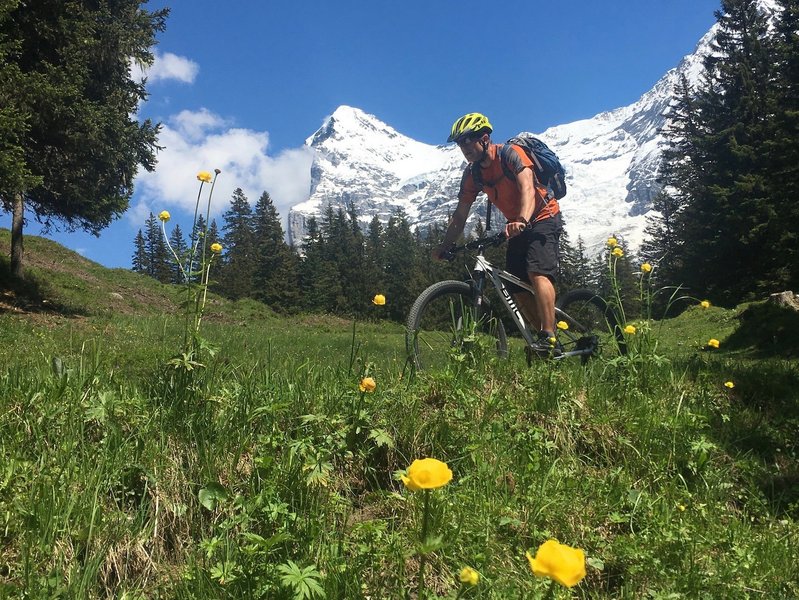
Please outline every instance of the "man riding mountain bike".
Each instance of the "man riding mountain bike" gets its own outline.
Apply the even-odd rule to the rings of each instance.
[[[509,284],[514,300],[531,328],[537,328],[538,336],[533,351],[544,356],[559,352],[555,336],[555,295],[554,282],[558,267],[558,243],[562,228],[559,205],[551,191],[536,178],[533,162],[522,148],[511,144],[509,152],[501,152],[503,145],[491,143],[490,135],[493,129],[487,117],[479,113],[469,113],[455,121],[447,141],[458,145],[468,163],[461,180],[457,207],[450,221],[442,243],[432,254],[434,259],[441,259],[463,231],[469,211],[479,192],[483,191],[506,218],[505,234],[509,240],[506,257],[506,270],[523,280],[529,280],[535,292],[534,297],[517,286]],[[516,176],[512,180],[505,171]]]

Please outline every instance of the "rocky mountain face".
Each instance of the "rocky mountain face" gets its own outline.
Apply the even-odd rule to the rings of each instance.
[[[567,173],[568,195],[560,201],[570,239],[574,244],[580,236],[590,253],[598,252],[610,235],[621,236],[632,250],[640,246],[653,198],[660,189],[656,177],[664,140],[659,131],[666,125],[668,109],[681,74],[694,84],[698,80],[703,58],[710,50],[710,44],[715,34],[715,25],[700,41],[695,50],[665,75],[635,103],[587,119],[553,127],[537,134],[557,153]],[[431,146],[404,136],[377,118],[353,107],[340,106],[305,143],[315,150],[310,198],[292,208],[287,219],[290,241],[298,243],[304,238],[308,217],[321,215],[329,203],[335,208],[353,203],[365,226],[376,215],[385,222],[396,208],[402,208],[414,227],[446,222],[457,202],[456,197],[465,163],[456,145]],[[486,215],[479,198],[469,217],[471,226]],[[761,0],[764,9],[774,11],[773,0]],[[500,215],[493,223],[505,222]]]

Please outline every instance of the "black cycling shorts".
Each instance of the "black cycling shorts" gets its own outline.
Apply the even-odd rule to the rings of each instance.
[[[515,275],[525,282],[529,281],[527,273],[532,273],[546,275],[554,284],[557,275],[559,262],[559,240],[562,229],[561,215],[558,213],[552,217],[533,223],[520,234],[509,240],[506,255],[506,270]],[[513,284],[506,282],[511,294],[522,290]]]

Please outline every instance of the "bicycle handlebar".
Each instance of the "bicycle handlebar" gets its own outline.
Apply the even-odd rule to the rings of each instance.
[[[456,254],[464,251],[478,249],[490,246],[495,247],[501,245],[507,239],[503,230],[494,235],[476,239],[459,246],[454,244],[442,254],[442,258],[449,261],[455,260]]]

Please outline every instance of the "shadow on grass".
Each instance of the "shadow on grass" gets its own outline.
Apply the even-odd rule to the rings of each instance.
[[[86,311],[64,304],[52,296],[46,283],[29,274],[25,274],[21,280],[12,276],[9,257],[0,256],[0,314],[10,312],[45,313],[67,316],[86,316]]]
[[[751,305],[739,316],[740,324],[734,332],[725,342],[725,349],[732,351],[744,351],[755,358],[769,358],[773,357],[792,358],[799,358],[799,313],[795,310],[769,302]]]
[[[799,518],[799,440],[796,435],[799,425],[799,365],[794,361],[763,360],[756,362],[732,362],[725,369],[736,386],[729,393],[731,404],[728,411],[728,423],[719,423],[715,429],[715,436],[732,456],[755,456],[760,467],[750,473],[751,481],[760,491],[772,511],[778,515],[787,514],[795,518]]]

